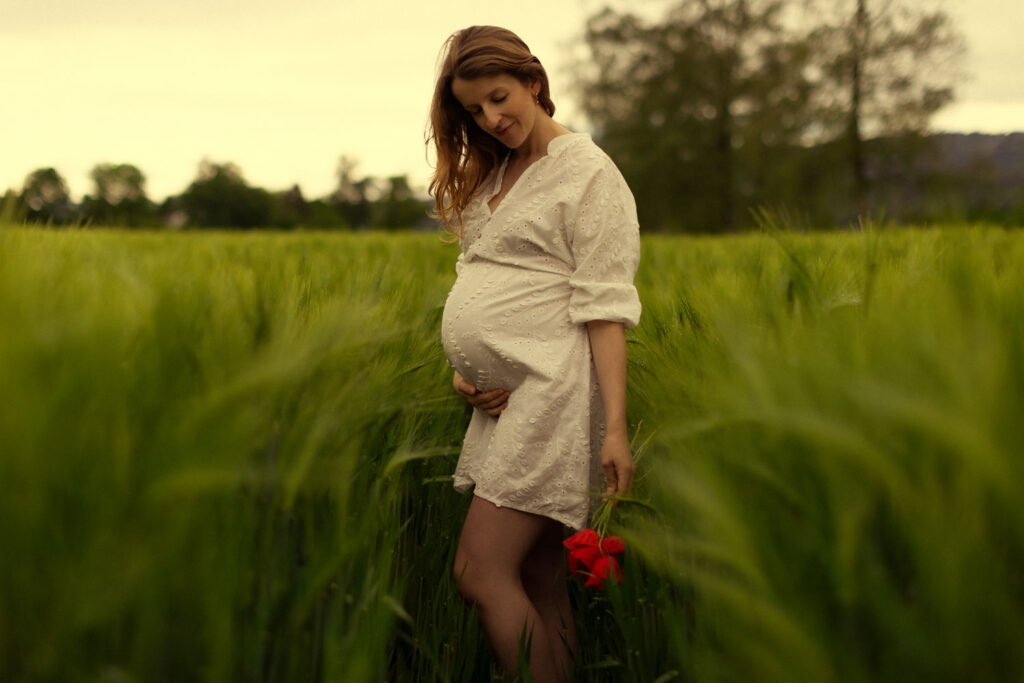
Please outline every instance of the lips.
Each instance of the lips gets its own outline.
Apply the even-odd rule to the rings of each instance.
[[[501,136],[508,132],[514,124],[510,123],[505,127],[496,131],[496,136]]]

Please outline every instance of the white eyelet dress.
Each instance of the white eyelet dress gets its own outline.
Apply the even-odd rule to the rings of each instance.
[[[604,415],[585,322],[604,319],[636,327],[642,309],[633,281],[641,252],[634,197],[613,162],[586,134],[565,134],[552,139],[544,156],[528,167],[491,214],[487,202],[500,190],[504,163],[465,210],[456,281],[447,299],[442,320],[442,339],[449,363],[482,391],[499,388],[511,391],[507,407],[497,419],[475,408],[453,478],[457,490],[474,489],[474,494],[497,505],[546,516],[577,529],[586,527],[593,495],[604,487],[600,461]]]

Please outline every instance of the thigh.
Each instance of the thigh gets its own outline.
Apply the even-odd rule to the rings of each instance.
[[[537,544],[552,520],[542,516],[499,506],[474,495],[463,527],[456,553],[456,572],[472,567],[472,572],[483,572],[489,575],[517,576],[525,558]]]
[[[564,590],[567,570],[565,549],[562,544],[563,536],[563,525],[553,520],[548,520],[549,523],[542,532],[537,542],[529,551],[521,570],[522,580],[529,594],[546,595]]]

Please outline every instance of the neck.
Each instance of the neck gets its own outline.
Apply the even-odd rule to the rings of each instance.
[[[525,160],[535,159],[546,155],[548,145],[553,138],[571,131],[554,121],[548,114],[538,107],[538,112],[531,135],[513,152],[513,158]]]

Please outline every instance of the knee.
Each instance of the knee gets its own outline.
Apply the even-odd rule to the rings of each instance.
[[[453,576],[457,589],[464,600],[471,603],[475,601],[476,586],[473,574],[470,570],[470,565],[469,558],[463,553],[457,552],[452,568]]]
[[[472,558],[463,553],[457,552],[455,560],[452,568],[454,581],[460,594],[467,603],[473,604],[486,603],[494,582],[493,578],[480,570],[480,563],[473,562]]]

